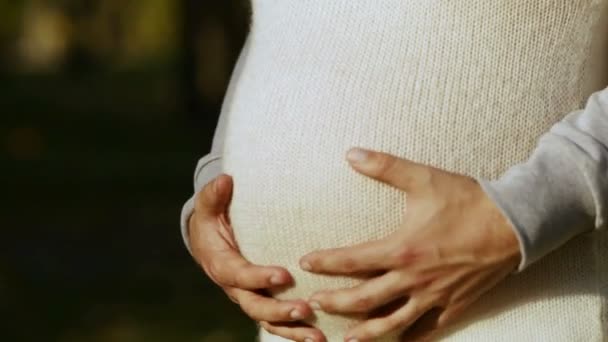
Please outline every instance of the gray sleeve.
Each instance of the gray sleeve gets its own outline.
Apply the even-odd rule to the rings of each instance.
[[[519,240],[522,259],[517,271],[522,271],[531,264],[559,247],[575,236],[586,232],[605,227],[608,217],[608,87],[591,95],[584,109],[567,114],[563,119],[552,126],[548,132],[541,136],[529,160],[511,167],[499,179],[493,180],[477,179],[485,193],[493,200],[512,225]]]
[[[229,83],[226,94],[224,98],[222,108],[214,134],[211,150],[208,154],[204,156],[198,161],[194,174],[194,192],[190,198],[184,204],[181,211],[180,220],[181,232],[183,240],[189,252],[192,253],[189,243],[188,228],[188,221],[194,209],[195,194],[199,191],[209,182],[214,179],[222,173],[222,168],[221,163],[228,117],[229,107],[237,85],[249,48],[249,37],[247,37],[234,68]]]

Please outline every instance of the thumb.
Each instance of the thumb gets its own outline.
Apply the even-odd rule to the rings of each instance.
[[[231,197],[233,184],[231,175],[221,174],[213,180],[205,185],[202,190],[197,193],[196,196],[195,211],[203,217],[216,217],[226,212]]]

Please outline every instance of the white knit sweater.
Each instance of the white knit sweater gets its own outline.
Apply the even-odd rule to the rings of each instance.
[[[234,190],[229,214],[242,254],[256,264],[284,265],[296,279],[296,287],[274,294],[279,298],[306,298],[316,290],[353,286],[357,279],[313,275],[299,270],[297,259],[312,250],[348,245],[385,236],[398,227],[406,210],[406,194],[354,172],[343,157],[352,146],[370,148],[475,177],[515,225],[524,256],[519,274],[512,276],[470,308],[458,324],[441,336],[446,341],[607,341],[608,235],[603,227],[607,208],[608,89],[592,95],[584,111],[579,111],[593,92],[608,84],[607,14],[608,0],[447,0],[331,0],[254,0],[251,31],[231,82],[214,140],[214,151],[198,164],[195,189],[222,171],[233,176]],[[311,323],[323,330],[330,342],[341,341],[347,326],[358,319],[319,313]],[[182,227],[191,210],[191,199],[183,210]],[[274,341],[273,337],[263,334],[262,341]],[[527,267],[560,246],[556,252]],[[584,221],[594,217],[595,225]]]

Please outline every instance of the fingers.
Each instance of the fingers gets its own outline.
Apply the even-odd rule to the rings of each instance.
[[[282,301],[261,295],[250,290],[264,289],[280,285],[286,285],[293,281],[287,270],[279,267],[254,265],[247,261],[238,251],[230,236],[226,236],[225,231],[229,225],[226,216],[232,190],[232,178],[226,175],[220,175],[214,181],[210,182],[196,195],[195,208],[196,218],[190,220],[199,228],[195,236],[193,248],[199,262],[211,279],[223,288],[230,299],[239,304],[244,312],[254,320],[268,322],[290,322],[304,319],[312,314],[312,308],[304,301]],[[272,330],[279,336],[291,337],[295,340],[325,341],[321,332],[313,328],[307,327],[292,328],[265,323],[268,329]]]
[[[223,237],[217,226],[207,230],[201,237],[194,237],[192,247],[195,258],[200,264],[211,279],[221,287],[234,287],[243,289],[252,290],[267,288],[291,284],[294,280],[286,269],[278,266],[264,266],[254,265],[243,257],[238,249]]]
[[[312,314],[312,310],[308,304],[303,300],[283,301],[274,298],[261,295],[255,292],[234,288],[229,288],[225,290],[229,297],[238,302],[244,312],[251,318],[256,321],[279,322],[287,322],[301,320],[307,318]]]
[[[262,327],[264,329],[270,333],[293,341],[302,342],[324,342],[327,340],[320,330],[314,328],[301,325],[278,324],[274,324],[267,322],[263,321],[259,323]]]
[[[316,302],[323,311],[331,313],[367,313],[392,301],[397,298],[404,296],[404,292],[413,285],[413,279],[404,279],[404,276],[398,272],[389,272],[381,276],[364,282],[357,286],[351,288],[329,291],[325,291],[314,294],[309,301],[314,308]]]
[[[251,290],[267,288],[282,285],[288,285],[294,281],[286,269],[276,266],[260,266],[252,264],[242,256],[231,240],[224,235],[219,223],[214,225],[210,219],[205,223],[203,219],[197,220],[198,226],[194,226],[190,236],[191,240],[191,248],[195,259],[214,282],[222,287],[234,287]]]
[[[293,279],[286,269],[276,266],[260,266],[252,264],[242,257],[238,251],[233,249],[229,249],[216,254],[207,271],[214,281],[223,287],[234,287],[249,290],[263,289],[283,285],[287,285],[293,282]]]
[[[406,304],[390,314],[384,317],[374,318],[368,320],[356,326],[348,331],[346,340],[352,339],[365,340],[370,340],[381,337],[392,332],[408,328],[411,325],[426,312],[430,309],[431,304],[412,297]]]
[[[437,171],[435,168],[391,155],[386,153],[375,151],[355,148],[350,150],[347,156],[353,168],[359,172],[367,176],[405,191],[411,191],[417,188],[423,187],[429,184],[432,175]],[[355,157],[360,155],[360,158],[351,159],[351,156]]]
[[[213,181],[209,182],[197,195],[195,212],[191,218],[191,224],[193,228],[190,235],[192,248],[195,258],[214,282],[223,287],[235,287],[250,290],[260,289],[290,284],[293,280],[285,268],[270,266],[259,266],[251,264],[240,254],[232,237],[229,233],[230,228],[220,215],[224,213],[229,202],[232,189],[232,177],[222,174]]]
[[[230,200],[230,196],[232,191],[232,179],[230,176],[222,174],[204,186],[203,189],[196,194],[195,209],[196,212],[203,217],[208,218],[214,218],[225,212]]]
[[[386,269],[390,266],[387,262],[387,256],[394,248],[394,242],[389,239],[382,239],[342,248],[328,249],[311,253],[303,257],[300,261],[301,268],[314,273],[339,274],[345,275]]]

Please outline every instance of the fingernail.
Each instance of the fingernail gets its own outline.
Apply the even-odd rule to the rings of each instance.
[[[347,339],[347,342],[359,342],[359,340],[355,338],[351,338]]]
[[[367,151],[357,148],[353,148],[355,149],[351,149],[347,155],[347,157],[350,161],[355,162],[363,162],[368,158],[369,154]]]
[[[321,310],[321,306],[320,306],[319,302],[315,301],[310,301],[309,303],[310,307],[314,310]]]
[[[305,340],[303,341],[308,342],[314,342],[314,339],[312,338],[305,338]]]
[[[297,309],[293,309],[290,313],[290,317],[295,320],[302,319],[303,317],[302,313]]]
[[[275,274],[270,279],[270,283],[273,285],[279,285],[283,283],[280,276]]]
[[[300,264],[300,266],[303,270],[307,271],[311,271],[312,269],[312,267],[310,263],[306,261],[302,261]]]

